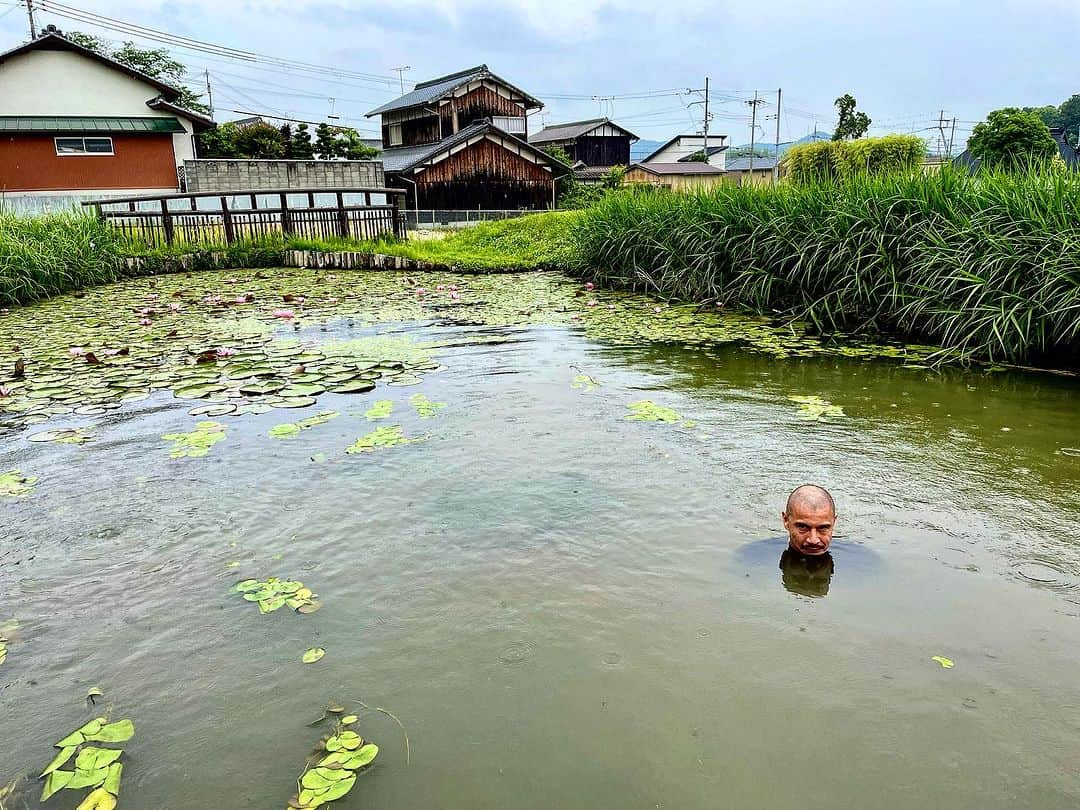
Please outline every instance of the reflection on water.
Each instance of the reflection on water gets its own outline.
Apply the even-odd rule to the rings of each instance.
[[[782,582],[785,589],[792,593],[812,597],[823,597],[827,595],[834,570],[834,561],[831,553],[815,556],[807,556],[788,548],[781,555],[779,567],[782,572]]]
[[[99,439],[80,447],[0,439],[0,470],[18,468],[42,478],[32,498],[0,504],[0,622],[18,619],[0,675],[0,781],[39,773],[53,753],[57,733],[86,719],[85,690],[100,686],[119,715],[136,721],[121,806],[141,808],[228,806],[282,807],[319,732],[306,726],[332,700],[388,707],[408,729],[413,756],[407,765],[398,727],[383,716],[364,717],[361,731],[381,746],[379,761],[340,807],[540,809],[544,808],[935,807],[943,802],[986,808],[1075,808],[1078,803],[1080,620],[1070,599],[1080,566],[1080,460],[1059,450],[1080,446],[1077,388],[1071,381],[823,359],[779,361],[726,348],[614,348],[567,329],[519,328],[496,346],[469,342],[470,330],[398,324],[392,328],[443,343],[441,369],[414,386],[322,397],[314,409],[225,418],[229,435],[204,458],[171,460],[162,435],[191,430],[190,405],[157,395],[99,419],[57,419],[56,429],[94,425]],[[830,548],[831,564],[786,555],[787,538],[754,540],[774,531],[785,494],[802,481],[819,480],[836,495],[844,533]],[[321,597],[319,613],[261,615],[229,590],[237,579],[299,577]],[[428,441],[357,456],[343,451],[373,427],[363,415],[380,399],[394,400],[393,422]],[[696,425],[626,422],[627,404],[645,398],[674,410]],[[844,407],[843,419],[800,419],[790,394],[814,394]],[[327,408],[342,414],[285,442],[268,438],[269,429]],[[836,751],[845,767],[825,769],[816,755],[775,762],[780,751]],[[447,406],[425,420],[408,401],[415,392]],[[345,341],[368,333],[339,323],[324,338]],[[304,667],[300,653],[325,647],[324,660]],[[574,388],[579,373],[599,384]],[[944,671],[933,655],[957,662]]]

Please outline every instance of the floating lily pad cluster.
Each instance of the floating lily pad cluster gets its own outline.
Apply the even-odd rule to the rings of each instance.
[[[82,428],[73,428],[71,429],[51,430],[34,434],[28,437],[28,441],[33,442],[49,442],[63,444],[83,445],[92,439],[92,434],[88,431]]]
[[[364,414],[369,421],[375,421],[387,418],[392,414],[394,402],[391,400],[384,399],[375,401],[372,405]]]
[[[788,398],[799,405],[797,416],[806,420],[820,421],[827,417],[841,417],[845,416],[843,408],[817,396],[797,395]]]
[[[242,594],[246,601],[257,603],[261,613],[267,614],[286,606],[300,613],[313,613],[321,607],[316,595],[301,582],[271,577],[265,580],[247,579],[236,584],[233,590]]]
[[[0,473],[0,497],[23,497],[32,493],[36,484],[39,479],[36,477],[23,475],[18,469]]]
[[[576,390],[583,390],[587,392],[595,390],[599,386],[599,382],[589,375],[582,373],[578,373],[573,379],[570,387]]]
[[[342,798],[352,789],[356,782],[358,772],[370,765],[378,755],[379,749],[376,744],[366,741],[355,731],[350,728],[358,722],[358,715],[345,715],[338,720],[333,731],[320,745],[316,753],[297,781],[297,793],[289,800],[288,807],[297,810],[311,810]]]
[[[411,396],[410,401],[420,418],[428,419],[436,417],[439,410],[446,407],[445,403],[432,401],[426,395],[417,393]]]
[[[119,760],[123,754],[122,749],[102,747],[91,743],[116,744],[126,742],[134,736],[135,728],[130,719],[110,723],[106,717],[99,717],[90,721],[55,744],[60,751],[39,776],[45,780],[41,796],[42,803],[62,789],[92,789],[79,806],[79,810],[113,810],[117,803],[123,766]],[[64,768],[73,758],[74,762],[71,769]]]
[[[692,427],[696,424],[693,420],[683,419],[681,415],[673,409],[658,405],[648,399],[629,403],[628,408],[630,413],[623,418],[628,421],[635,421],[658,422],[670,424],[677,424],[683,427]]]
[[[277,425],[270,429],[269,436],[280,439],[292,438],[304,431],[326,423],[338,417],[340,413],[333,411],[325,411],[310,417],[299,420],[294,423],[286,423]]]
[[[226,438],[225,426],[219,423],[211,421],[198,422],[195,430],[189,433],[163,434],[162,439],[173,442],[169,456],[174,459],[185,458],[196,458],[206,456],[214,445]]]
[[[625,346],[649,341],[695,345],[740,344],[781,357],[826,354],[860,357],[892,357],[917,364],[933,351],[930,347],[868,344],[828,345],[799,325],[778,325],[762,319],[688,307],[670,307],[638,294],[595,291],[598,305],[591,306],[578,283],[556,272],[470,277],[444,273],[400,274],[382,271],[333,274],[286,268],[254,271],[208,271],[140,279],[56,298],[0,315],[0,346],[15,348],[0,368],[0,428],[17,429],[66,414],[96,416],[164,389],[216,409],[205,416],[243,415],[250,406],[303,407],[323,392],[354,393],[372,389],[376,381],[397,385],[416,384],[423,373],[438,366],[422,346],[404,350],[408,339],[383,337],[331,344],[275,338],[275,330],[347,316],[366,324],[425,321],[518,326],[533,325],[580,326],[591,338]],[[453,283],[469,293],[454,305],[416,294],[417,287],[435,288]]]
[[[373,452],[379,449],[422,442],[427,438],[410,438],[406,437],[400,424],[380,427],[361,437],[345,450],[347,454],[356,454]]]

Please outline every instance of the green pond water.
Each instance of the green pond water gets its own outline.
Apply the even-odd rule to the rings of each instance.
[[[65,790],[38,806],[39,780],[58,740],[96,716],[132,720],[137,733],[125,743],[119,808],[284,808],[331,719],[310,727],[330,703],[360,714],[354,729],[381,749],[335,808],[451,808],[1075,808],[1080,802],[1080,385],[1069,377],[927,367],[922,347],[825,344],[795,328],[663,305],[640,296],[590,291],[556,274],[476,277],[278,270],[195,274],[129,282],[0,314],[0,676],[0,791],[2,807],[76,807],[88,790]],[[832,567],[811,568],[781,557],[779,511],[790,488],[809,479],[831,487],[841,511]],[[234,584],[273,577],[302,582],[319,611],[259,610]]]

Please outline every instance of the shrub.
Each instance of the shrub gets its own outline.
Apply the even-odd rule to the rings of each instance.
[[[849,178],[861,173],[882,173],[912,171],[918,168],[926,153],[925,145],[921,139],[912,135],[891,135],[877,138],[868,138],[852,141],[820,141],[794,146],[786,154],[782,162],[782,169],[786,177],[793,182],[802,184]]]

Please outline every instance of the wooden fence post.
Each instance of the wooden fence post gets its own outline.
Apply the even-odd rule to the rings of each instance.
[[[235,240],[235,236],[232,215],[229,209],[226,196],[222,196],[220,199],[222,211],[223,224],[225,233],[226,244],[232,244]]]
[[[398,194],[390,194],[392,209],[392,215],[393,219],[392,226],[392,232],[395,238],[403,238],[403,232],[402,223],[399,217],[398,198]]]
[[[291,216],[288,206],[287,193],[280,193],[281,215],[281,225],[283,235],[288,236],[292,235],[293,231]]]
[[[338,235],[343,238],[349,238],[349,226],[347,214],[344,208],[343,194],[339,190],[336,194],[338,221]]]
[[[172,246],[174,239],[174,225],[171,214],[168,208],[168,201],[165,199],[161,199],[160,202],[162,214],[162,221],[167,245]]]

